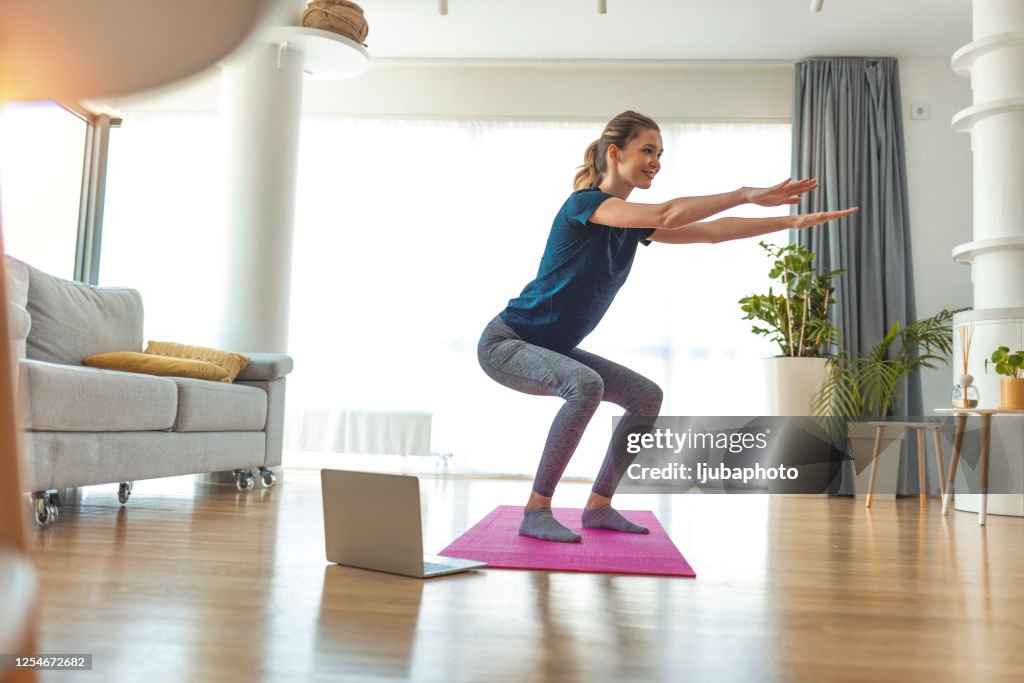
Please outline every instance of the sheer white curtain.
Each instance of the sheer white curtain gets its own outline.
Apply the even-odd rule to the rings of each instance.
[[[474,348],[482,327],[534,276],[553,216],[572,189],[571,182],[586,145],[600,134],[601,122],[447,121],[308,116],[303,120],[294,252],[290,349],[298,363],[289,385],[289,434],[306,411],[419,411],[433,413],[433,450],[456,454],[451,467],[462,472],[532,474],[560,399],[526,396],[495,384],[478,367]],[[646,374],[666,390],[665,415],[761,414],[760,358],[775,353],[742,319],[737,299],[767,286],[767,263],[754,239],[720,245],[676,246],[656,244],[640,249],[630,277],[607,316],[583,346]],[[675,196],[714,193],[745,185],[771,185],[789,174],[789,124],[666,124],[662,126],[666,150],[662,170],[651,191],[633,193],[632,201],[655,202]],[[600,464],[617,408],[605,405],[595,418],[565,475],[592,477]],[[747,207],[735,215],[772,215],[781,211]]]

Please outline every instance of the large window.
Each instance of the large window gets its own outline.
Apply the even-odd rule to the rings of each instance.
[[[302,450],[336,426],[315,422],[369,413],[431,413],[434,451],[455,453],[451,468],[462,472],[532,474],[559,399],[521,395],[494,383],[478,367],[475,348],[482,327],[534,276],[554,213],[566,198],[586,145],[600,133],[601,122],[458,121],[353,118],[312,114],[303,118],[298,179],[289,349],[297,364],[288,381],[285,464],[345,464],[344,455],[316,456]],[[146,299],[146,337],[213,345],[227,297],[221,275],[232,255],[224,216],[220,124],[214,115],[133,113],[112,143],[101,282],[138,287]],[[737,299],[767,287],[767,263],[754,239],[726,244],[641,247],[628,282],[585,347],[646,374],[666,389],[665,415],[762,414],[760,358],[777,353],[742,320]],[[663,123],[664,166],[652,189],[630,197],[645,202],[775,183],[789,174],[790,125]],[[567,476],[593,477],[603,456],[616,408],[603,406],[568,469]],[[745,215],[771,215],[787,209],[745,208]]]
[[[225,197],[220,124],[216,114],[188,114],[134,113],[126,117],[122,127],[111,141],[100,284],[138,288],[145,304],[145,337],[199,345],[216,346],[227,295],[224,274],[231,254],[224,211]]]
[[[85,121],[55,103],[8,105],[0,109],[0,219],[3,225],[4,247],[7,253],[51,274],[70,279],[74,277],[84,157],[88,127]]]

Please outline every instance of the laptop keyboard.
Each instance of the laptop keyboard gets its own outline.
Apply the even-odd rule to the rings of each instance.
[[[452,569],[455,568],[451,565],[439,563],[424,562],[424,572],[427,573]]]

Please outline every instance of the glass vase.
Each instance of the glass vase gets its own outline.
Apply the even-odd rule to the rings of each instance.
[[[978,389],[973,383],[973,377],[970,375],[963,375],[959,378],[959,382],[953,387],[951,399],[952,407],[956,408],[969,409],[976,408],[979,403],[980,395]]]

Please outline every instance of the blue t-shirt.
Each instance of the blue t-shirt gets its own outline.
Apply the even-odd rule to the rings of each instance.
[[[644,229],[611,227],[587,222],[601,203],[613,196],[595,187],[573,192],[557,213],[535,279],[528,284],[517,298],[511,300],[499,316],[526,341],[563,353],[577,346],[598,324],[628,275],[639,243],[650,244],[647,239],[654,231],[653,227]]]

